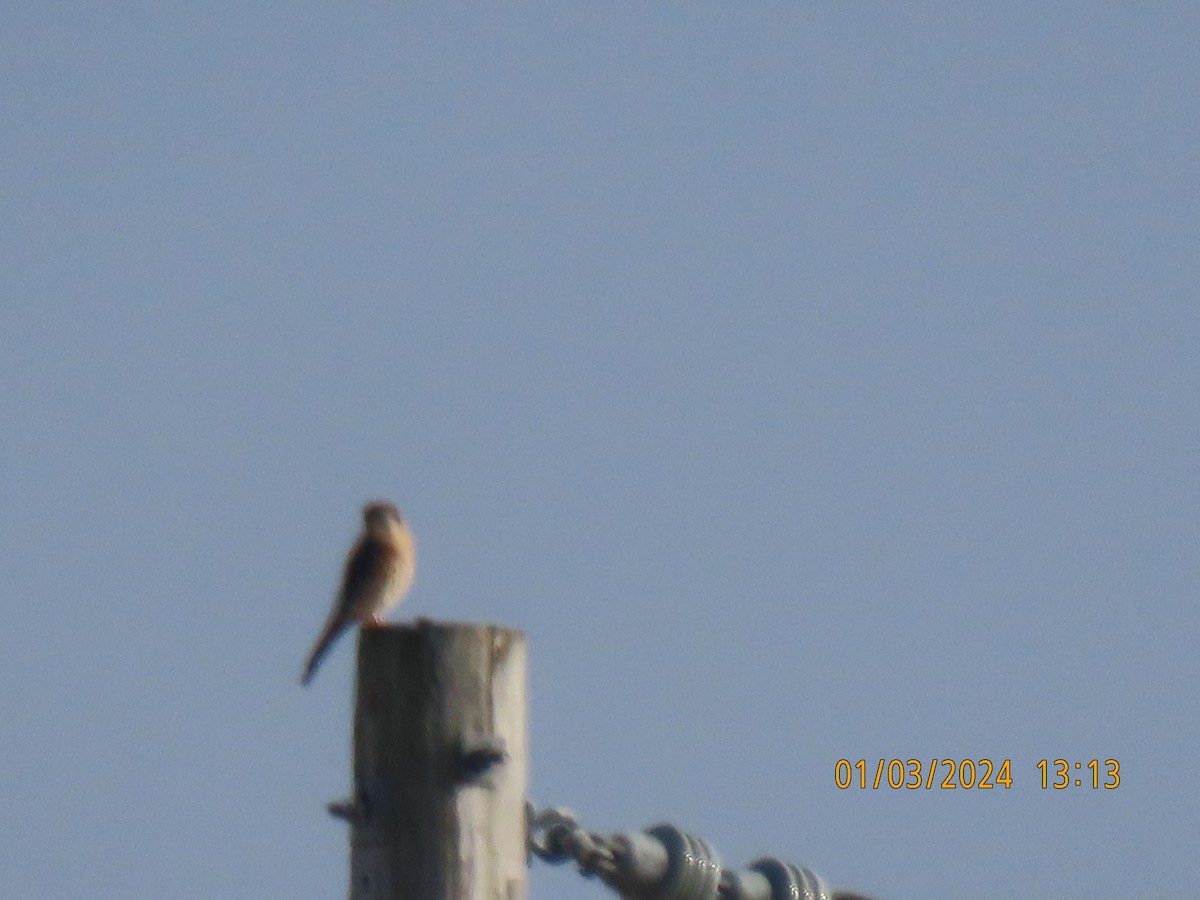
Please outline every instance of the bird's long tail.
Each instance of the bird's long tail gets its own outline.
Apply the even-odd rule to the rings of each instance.
[[[351,624],[351,620],[338,616],[330,618],[314,645],[306,662],[300,681],[302,685],[307,686],[313,677],[317,668],[333,644],[345,629]]]

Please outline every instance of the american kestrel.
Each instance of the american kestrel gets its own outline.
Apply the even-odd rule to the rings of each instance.
[[[411,585],[415,570],[415,548],[412,534],[396,506],[388,502],[374,500],[363,508],[363,529],[347,556],[340,587],[327,620],[308,658],[301,679],[301,685],[309,683],[322,659],[342,632],[356,622],[376,626],[382,624],[382,616],[401,601]]]

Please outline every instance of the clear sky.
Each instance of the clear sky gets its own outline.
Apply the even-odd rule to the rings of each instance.
[[[633,830],[668,820],[710,841],[733,867],[770,853],[882,898],[1170,898],[1200,892],[1198,583],[1200,572],[1200,7],[1193,3],[793,4],[8,3],[0,9],[0,549],[0,863],[6,895],[25,898],[329,898],[346,892],[346,831],[322,806],[348,792],[353,640],[339,643],[308,691],[296,685],[366,499],[388,497],[405,509],[420,542],[417,582],[399,616],[496,621],[529,634],[533,798],[574,809],[591,830]],[[837,759],[1011,759],[1010,790],[838,790]],[[1118,759],[1120,788],[1042,790],[1036,762]],[[532,897],[599,900],[603,886],[535,864]]]

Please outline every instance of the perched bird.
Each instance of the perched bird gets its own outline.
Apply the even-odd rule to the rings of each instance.
[[[301,679],[303,686],[309,683],[322,659],[342,632],[356,622],[377,626],[382,623],[382,616],[401,601],[412,583],[415,569],[415,548],[412,534],[396,506],[388,502],[374,500],[363,508],[363,530],[348,554],[340,586],[327,620],[309,655]]]

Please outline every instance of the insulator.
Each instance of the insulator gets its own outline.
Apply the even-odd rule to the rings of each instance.
[[[727,869],[722,873],[721,894],[722,900],[772,900],[773,890],[770,881],[760,872],[748,870],[735,870]]]
[[[770,900],[832,900],[833,893],[818,875],[807,868],[799,867],[773,857],[763,857],[751,862],[746,868],[751,872],[756,872],[765,877],[771,887]]]
[[[635,835],[614,835],[611,839],[615,849],[613,883],[618,886],[624,900],[717,900],[721,869],[716,851],[702,839],[685,833],[671,825],[661,823]]]

